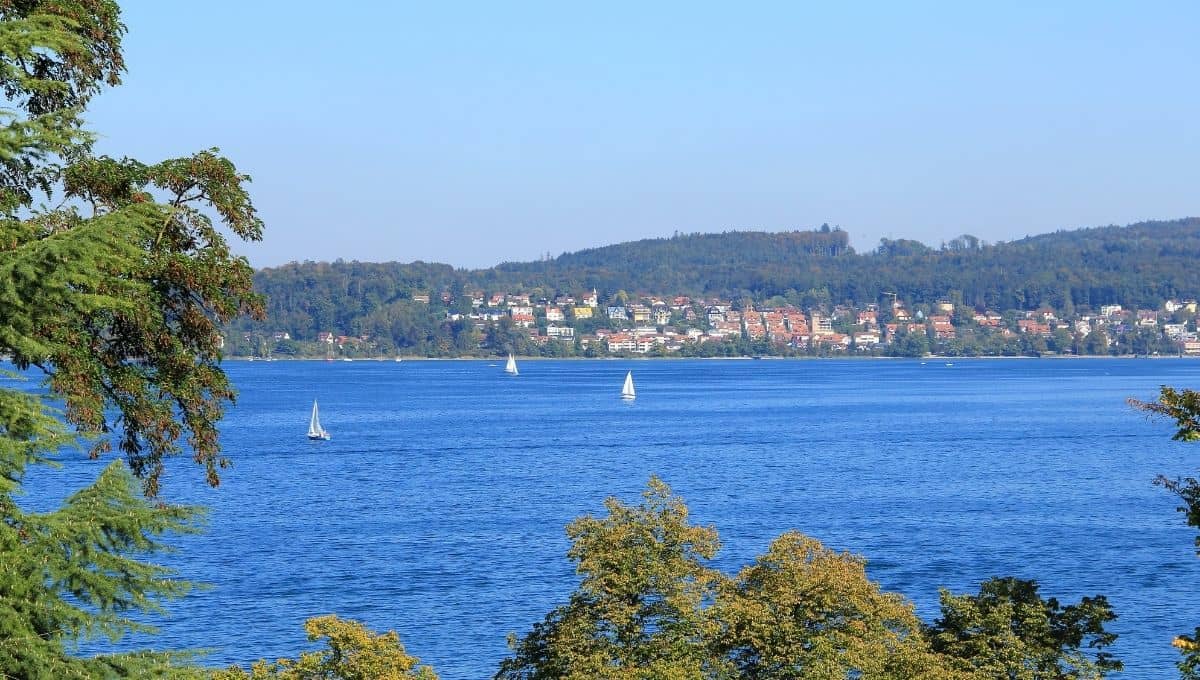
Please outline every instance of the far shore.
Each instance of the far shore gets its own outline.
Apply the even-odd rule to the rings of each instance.
[[[745,356],[727,357],[641,356],[619,357],[551,357],[516,355],[517,359],[525,362],[532,361],[661,361],[699,360],[706,361],[747,361],[758,360],[781,361],[935,361],[952,362],[957,361],[1042,359],[1046,360],[1121,359],[1156,360],[1169,359],[1200,359],[1200,355],[1060,355],[1026,356],[952,356],[930,355],[922,357],[858,356]],[[222,360],[250,362],[299,361],[339,363],[347,363],[346,358],[327,359],[322,357],[271,357],[227,356]],[[503,362],[505,356],[485,357],[436,357],[399,355],[400,362],[421,361],[464,361]],[[349,362],[397,363],[397,357],[350,357]]]

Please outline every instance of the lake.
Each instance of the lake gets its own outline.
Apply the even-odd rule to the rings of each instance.
[[[562,527],[581,513],[599,513],[609,494],[634,502],[650,475],[657,474],[686,499],[695,522],[717,525],[724,544],[716,565],[731,572],[750,561],[778,534],[793,528],[867,558],[870,577],[914,600],[926,621],[937,616],[938,587],[973,592],[990,576],[1037,578],[1044,594],[1068,602],[1105,593],[1120,617],[1111,627],[1122,636],[1113,650],[1136,678],[1177,678],[1172,637],[1200,625],[1200,602],[1193,596],[1200,563],[1173,497],[1151,484],[1156,474],[1191,474],[1200,460],[1200,446],[1171,442],[1169,424],[1150,421],[1124,403],[1127,396],[1152,399],[1161,384],[1200,388],[1200,360],[952,360],[523,361],[519,378],[503,376],[503,361],[308,362],[226,363],[241,396],[221,427],[224,449],[233,462],[218,490],[204,487],[199,469],[184,460],[173,461],[163,482],[167,499],[211,507],[208,533],[173,541],[182,551],[169,559],[185,576],[214,586],[171,605],[161,635],[142,645],[209,648],[211,665],[293,655],[307,647],[301,625],[307,617],[330,612],[399,632],[408,650],[450,680],[491,677],[506,651],[506,633],[522,634],[571,593],[576,582]],[[44,507],[95,476],[101,464],[71,454],[63,471],[33,475],[25,505]],[[304,437],[314,397],[332,441],[311,443]],[[639,398],[628,404],[618,397],[626,370],[633,370]]]

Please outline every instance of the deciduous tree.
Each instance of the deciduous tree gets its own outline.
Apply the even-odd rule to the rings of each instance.
[[[1162,386],[1158,401],[1144,402],[1134,399],[1128,400],[1131,405],[1154,416],[1172,421],[1177,428],[1172,440],[1190,442],[1200,441],[1200,391]],[[1160,475],[1155,483],[1162,486],[1179,497],[1183,504],[1176,509],[1186,514],[1187,525],[1200,529],[1200,481],[1196,477],[1170,478]],[[1178,664],[1183,678],[1189,680],[1200,680],[1200,626],[1191,635],[1179,635],[1173,642],[1184,656]],[[1200,556],[1200,534],[1194,540],[1196,551]]]
[[[1104,628],[1116,617],[1104,596],[1085,597],[1077,604],[1063,606],[1054,598],[1044,599],[1039,595],[1037,582],[1008,577],[992,579],[983,583],[977,595],[954,595],[944,589],[941,593],[942,616],[927,631],[935,651],[959,660],[980,677],[1010,680],[1079,680],[1100,678],[1123,668],[1123,664],[1105,650],[1118,637]]]
[[[960,669],[931,651],[910,603],[899,595],[884,593],[866,577],[862,559],[826,549],[817,541],[792,531],[778,538],[765,555],[732,579],[707,564],[720,546],[715,528],[691,525],[685,504],[659,479],[652,478],[639,506],[629,506],[613,498],[606,501],[607,517],[583,517],[567,529],[573,543],[568,555],[575,561],[582,582],[567,604],[556,609],[523,638],[510,640],[514,654],[503,662],[496,677],[502,680],[538,680],[554,678],[677,679],[857,678],[886,680],[972,678],[970,669]]]
[[[260,661],[254,664],[248,672],[236,666],[213,673],[212,680],[437,680],[437,676],[430,667],[419,665],[419,660],[408,654],[394,630],[377,635],[358,622],[343,620],[333,615],[311,618],[304,624],[309,641],[325,640],[327,647],[319,651],[302,653],[297,659],[281,659],[274,662]]]

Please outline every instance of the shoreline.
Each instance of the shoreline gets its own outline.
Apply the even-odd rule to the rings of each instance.
[[[991,361],[1030,360],[1158,360],[1173,359],[1200,360],[1200,355],[1055,355],[1033,356],[954,356],[932,355],[921,357],[857,356],[745,356],[723,357],[642,356],[620,357],[548,357],[525,355],[514,355],[521,361],[674,361],[689,360],[712,361],[941,361],[947,362],[985,360]],[[273,357],[269,359],[260,357],[238,356],[223,357],[221,361],[229,361],[251,363],[261,362],[266,363],[282,361],[294,362],[299,361],[330,363],[391,363],[453,361],[503,362],[505,357],[433,357],[400,355],[400,362],[394,358],[376,358],[368,357],[344,359],[327,359],[319,357]]]

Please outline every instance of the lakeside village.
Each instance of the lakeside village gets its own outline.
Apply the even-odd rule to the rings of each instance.
[[[764,305],[711,298],[695,299],[685,296],[631,298],[621,290],[603,305],[595,289],[577,298],[570,295],[531,300],[529,294],[470,292],[470,311],[445,293],[431,302],[429,294],[412,293],[411,302],[441,317],[447,340],[430,342],[421,352],[374,338],[369,334],[353,336],[323,330],[311,338],[297,338],[287,331],[274,331],[269,338],[243,333],[238,355],[252,357],[379,358],[392,355],[455,356],[493,356],[511,352],[521,355],[554,357],[651,356],[719,357],[726,356],[901,356],[1184,355],[1200,356],[1196,299],[1166,300],[1158,309],[1127,309],[1117,304],[1062,310],[1045,307],[1030,310],[980,311],[945,298],[931,304],[909,304],[889,292],[882,303],[862,306],[830,305],[802,310],[777,297]]]

